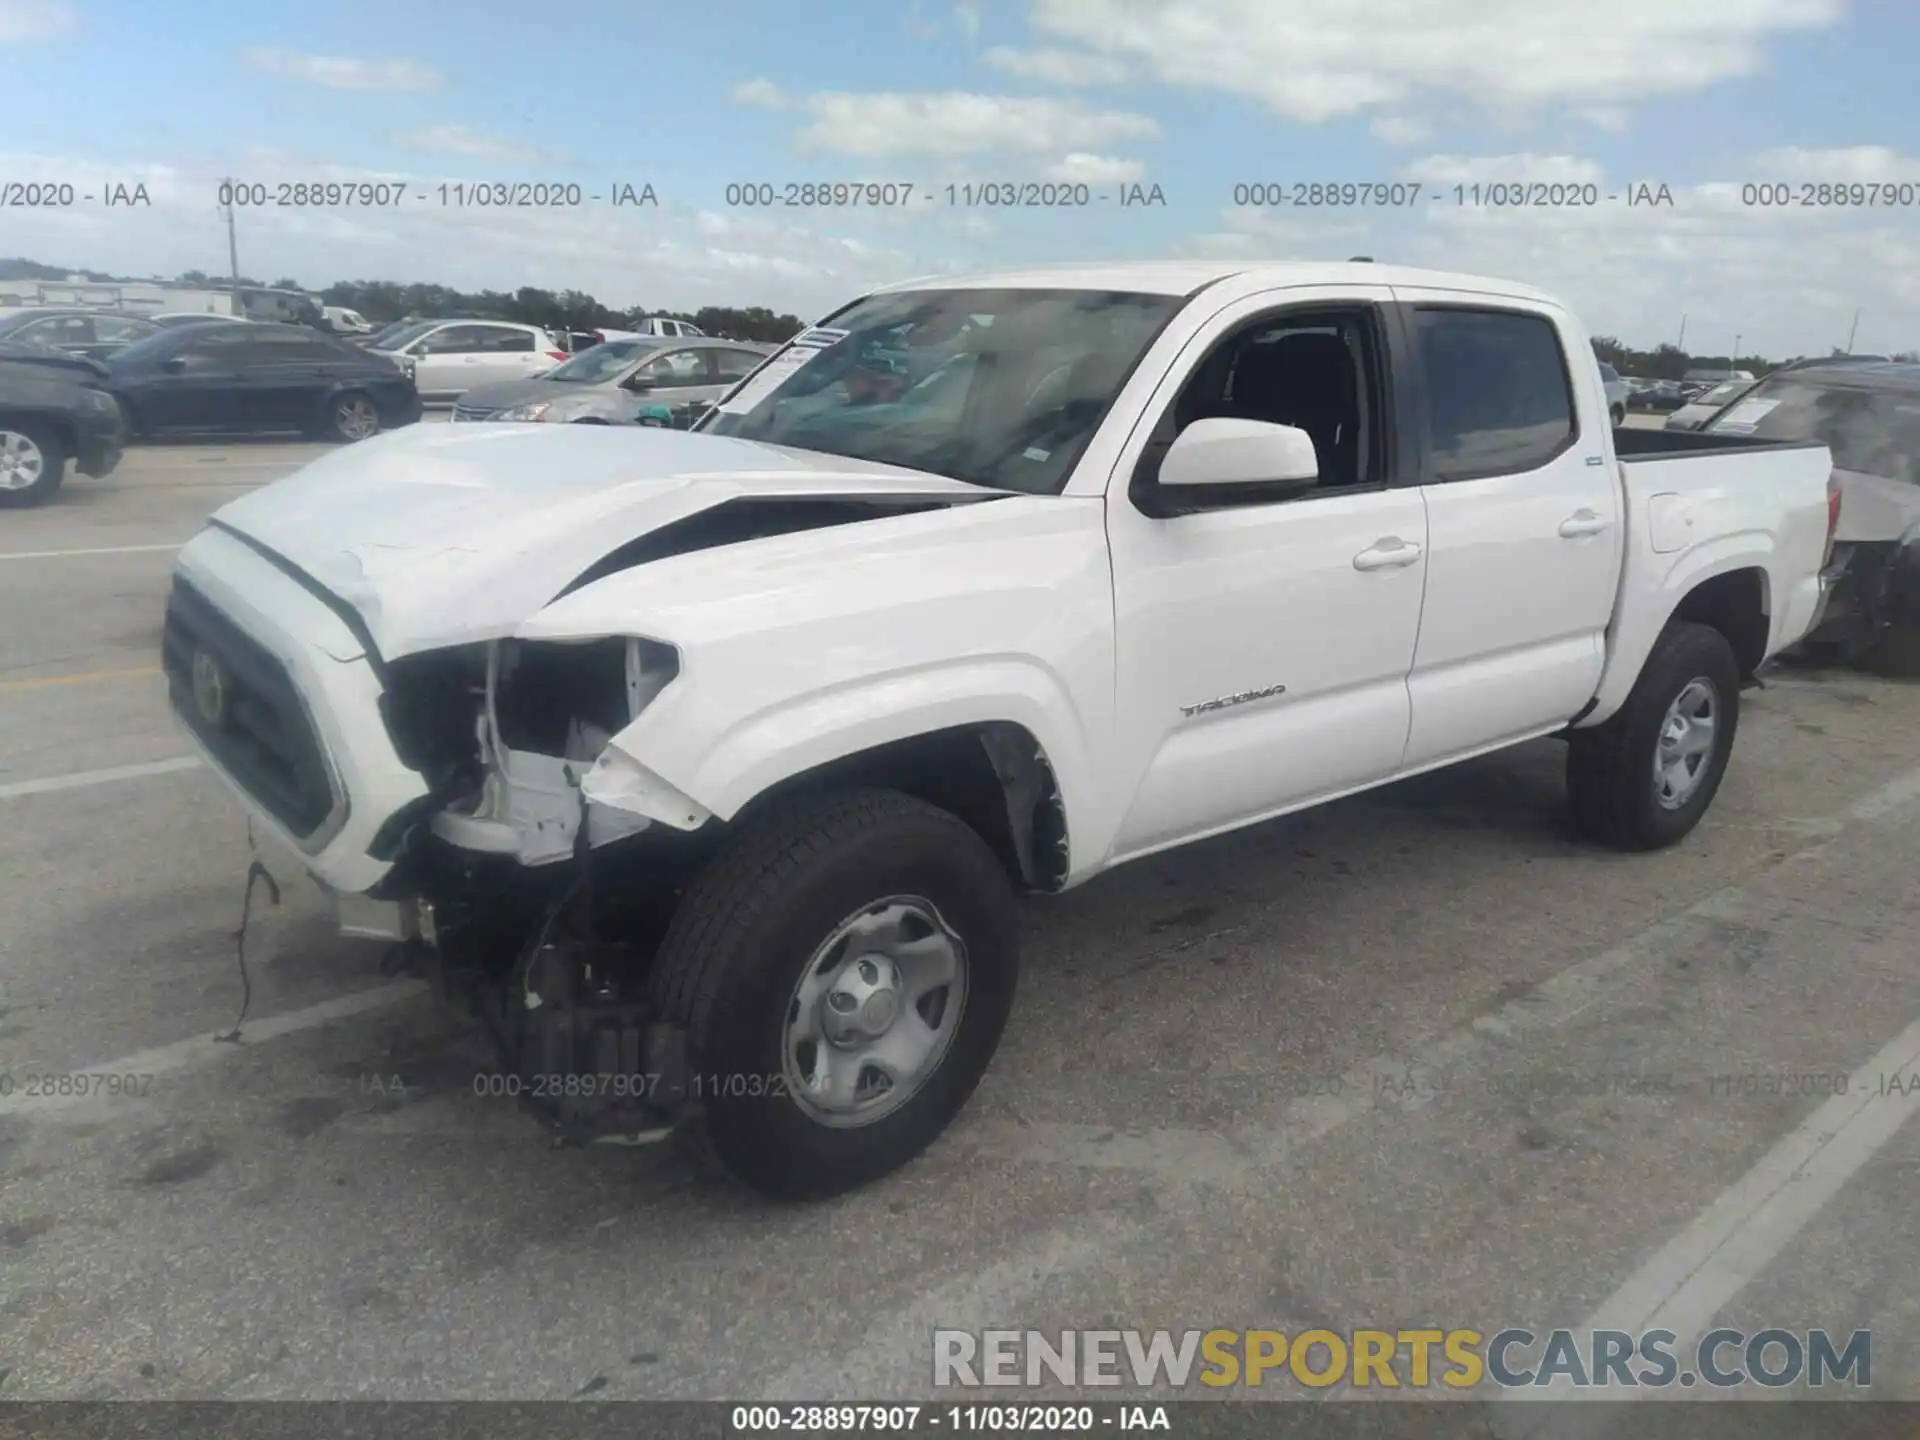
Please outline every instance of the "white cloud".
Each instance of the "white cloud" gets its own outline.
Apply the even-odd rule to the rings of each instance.
[[[805,103],[813,118],[797,137],[803,149],[879,159],[912,155],[951,156],[994,152],[1031,154],[1093,147],[1124,139],[1152,139],[1160,135],[1158,124],[1146,116],[1122,112],[1089,110],[1074,103],[1050,99],[1021,99],[955,92],[938,93],[829,93],[810,96]]]
[[[1752,160],[1756,178],[1835,183],[1920,183],[1920,157],[1908,157],[1882,145],[1832,149],[1778,148],[1761,153]]]
[[[759,108],[776,109],[784,108],[789,101],[779,86],[770,80],[762,78],[739,83],[731,89],[731,98],[736,103]]]
[[[436,90],[442,83],[441,74],[411,60],[388,58],[378,59],[301,54],[273,48],[252,48],[243,54],[250,66],[274,74],[301,79],[333,89],[420,92]]]
[[[14,43],[50,39],[69,33],[78,27],[78,17],[73,7],[64,0],[0,0],[0,43]]]
[[[1370,129],[1374,137],[1389,145],[1403,147],[1422,143],[1431,137],[1431,127],[1425,122],[1413,118],[1388,115],[1380,117],[1372,122]]]
[[[1141,180],[1146,173],[1144,165],[1136,161],[1075,151],[1042,170],[1042,178],[1049,181],[1093,186],[1125,184]]]
[[[1644,0],[1608,5],[1568,0],[1307,0],[1034,0],[1032,23],[1044,33],[1148,68],[1166,83],[1241,94],[1290,119],[1316,122],[1402,104],[1426,94],[1447,94],[1490,105],[1610,105],[1691,90],[1759,71],[1768,42],[1840,23],[1846,0],[1698,0],[1690,5]]]
[[[1103,86],[1123,83],[1129,76],[1128,66],[1113,57],[1057,48],[1023,50],[1006,47],[997,47],[988,51],[984,58],[993,67],[1011,75],[1061,86]]]
[[[1583,107],[1576,112],[1576,117],[1599,129],[1612,133],[1625,132],[1631,126],[1631,112],[1624,107],[1610,106]]]
[[[460,125],[444,124],[422,128],[396,137],[395,144],[404,149],[457,156],[462,158],[506,164],[534,164],[553,159],[548,152],[523,143],[478,133]]]
[[[1489,156],[1432,155],[1406,165],[1401,173],[1404,179],[1437,186],[1505,184],[1597,184],[1604,171],[1596,161],[1571,156],[1521,153]]]
[[[954,6],[955,19],[963,34],[969,42],[978,40],[982,27],[982,15],[979,5],[968,0],[962,0]]]

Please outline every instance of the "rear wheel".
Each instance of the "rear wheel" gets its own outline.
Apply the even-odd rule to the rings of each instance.
[[[782,1199],[821,1199],[878,1179],[924,1151],[962,1109],[987,1068],[1010,1011],[1018,969],[1017,916],[1011,885],[990,847],[957,817],[896,791],[864,790],[796,799],[748,823],[685,892],[653,968],[656,1000],[666,1018],[687,1028],[692,1112],[682,1136],[753,1188]]]
[[[1740,681],[1739,665],[1726,638],[1711,626],[1677,621],[1661,633],[1622,709],[1604,724],[1570,735],[1567,777],[1574,826],[1586,837],[1623,850],[1645,851],[1671,846],[1691,831],[1709,808],[1724,776],[1738,725]]]
[[[42,423],[0,420],[0,508],[26,508],[44,503],[58,489],[64,478],[67,455],[58,435]]]
[[[1623,425],[1626,417],[1625,407],[1617,404],[1611,407],[1610,415],[1613,426],[1617,428]]]
[[[324,431],[329,438],[345,443],[350,443],[369,438],[379,432],[380,420],[378,408],[369,396],[354,391],[335,397],[329,404]]]

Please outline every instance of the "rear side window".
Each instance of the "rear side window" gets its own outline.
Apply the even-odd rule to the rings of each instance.
[[[1424,374],[1426,419],[1434,479],[1448,481],[1521,473],[1544,466],[1571,446],[1578,433],[1570,374],[1557,330],[1548,319],[1536,315],[1469,309],[1431,308],[1415,311],[1416,335]]]

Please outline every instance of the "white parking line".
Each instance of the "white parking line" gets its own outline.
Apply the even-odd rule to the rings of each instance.
[[[177,551],[182,548],[185,542],[168,544],[155,544],[25,552],[0,552],[0,562],[38,560]]]
[[[201,761],[196,757],[187,756],[158,761],[73,773],[4,785],[0,785],[0,800],[91,787],[126,780],[167,774],[200,767]]]
[[[241,1027],[241,1042],[228,1045],[206,1035],[88,1066],[74,1073],[100,1078],[90,1083],[86,1094],[0,1094],[0,1114],[34,1114],[125,1098],[107,1089],[117,1077],[146,1077],[203,1068],[219,1063],[262,1042],[403,1002],[431,989],[424,981],[409,979],[365,990],[291,1012],[249,1021]]]

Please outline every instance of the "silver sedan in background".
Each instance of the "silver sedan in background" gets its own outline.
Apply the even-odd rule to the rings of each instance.
[[[585,423],[684,427],[696,414],[753,371],[777,346],[745,342],[648,336],[614,341],[588,348],[540,377],[470,390],[458,398],[451,419],[456,422],[497,421],[557,423]]]

